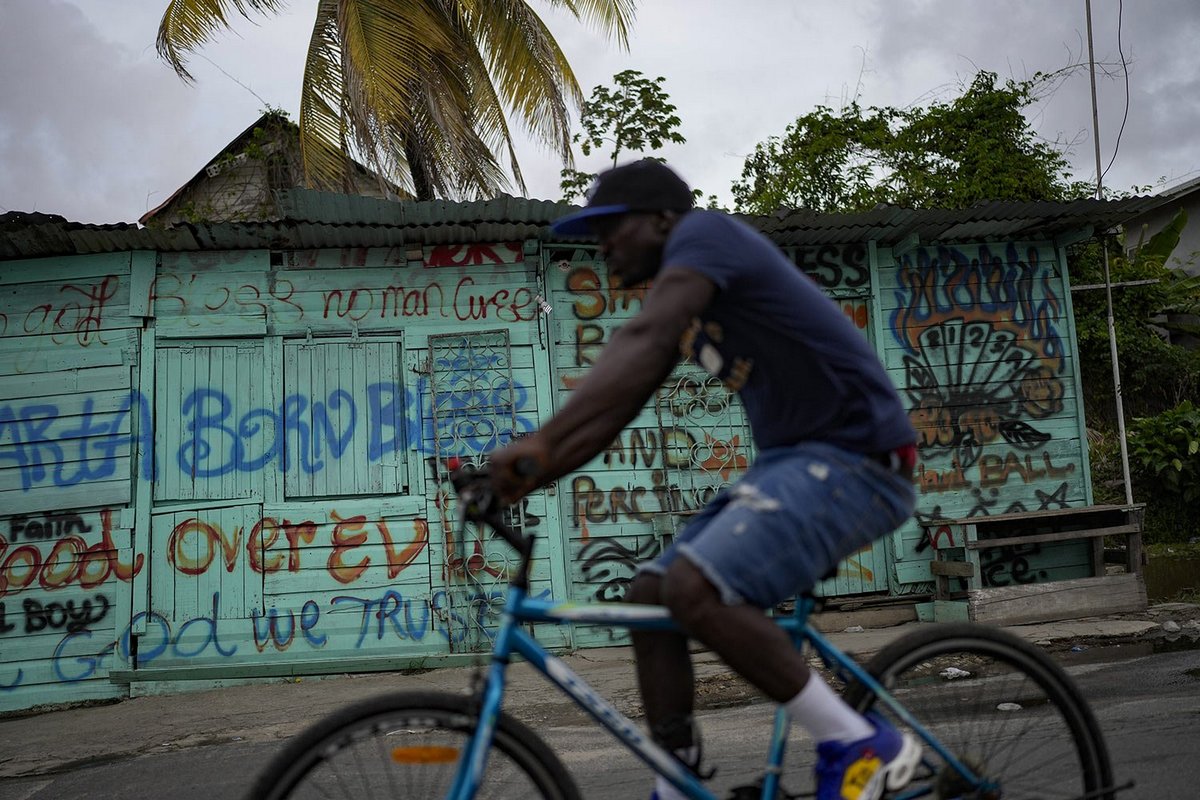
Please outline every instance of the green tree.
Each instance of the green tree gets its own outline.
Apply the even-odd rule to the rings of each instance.
[[[1170,312],[1194,313],[1200,306],[1200,280],[1175,266],[1174,253],[1188,219],[1182,210],[1163,230],[1129,248],[1121,236],[1094,239],[1072,249],[1069,270],[1075,287],[1098,286],[1104,283],[1104,247],[1108,248],[1109,277],[1113,285],[1113,321],[1119,360],[1123,406],[1128,423],[1128,440],[1135,497],[1147,504],[1145,528],[1149,541],[1174,541],[1194,534],[1200,522],[1196,509],[1194,476],[1200,467],[1196,449],[1196,401],[1200,396],[1200,351],[1171,344],[1168,332],[1195,332],[1164,315]],[[1105,292],[1097,287],[1072,293],[1085,414],[1088,421],[1091,470],[1097,502],[1123,503],[1125,499],[1116,425],[1116,412]]]
[[[681,122],[663,86],[665,77],[650,79],[634,69],[615,74],[613,90],[601,85],[594,88],[591,97],[583,106],[580,120],[583,130],[573,137],[586,157],[611,145],[611,165],[616,166],[622,153],[631,152],[658,151],[668,142],[685,143],[685,139],[677,130]],[[561,188],[567,201],[583,195],[597,174],[576,170],[568,166],[562,170]]]
[[[821,212],[867,210],[881,203],[912,207],[965,207],[983,200],[1062,200],[1088,196],[1087,185],[1070,181],[1066,156],[1055,146],[1037,139],[1023,112],[1038,100],[1038,90],[1050,77],[1039,75],[1028,81],[998,83],[995,73],[980,71],[961,95],[951,100],[907,109],[863,107],[854,101],[839,111],[821,105],[789,125],[782,137],[774,136],[756,146],[733,189],[736,210],[767,215],[781,208],[806,208]]]
[[[1070,256],[1070,274],[1074,286],[1100,286],[1104,281],[1103,245],[1108,247],[1109,277],[1113,285],[1113,316],[1119,355],[1123,400],[1127,413],[1133,416],[1157,415],[1200,393],[1200,351],[1171,345],[1166,333],[1192,333],[1191,326],[1169,320],[1167,313],[1193,313],[1200,304],[1200,279],[1170,265],[1188,217],[1182,209],[1168,225],[1149,239],[1131,247],[1132,257],[1126,255],[1126,242],[1119,238],[1093,239],[1075,248]],[[1073,304],[1087,417],[1093,424],[1115,425],[1115,399],[1113,393],[1106,295],[1102,289],[1073,292]]]
[[[537,138],[571,162],[569,105],[581,103],[583,97],[567,59],[546,26],[525,0],[319,0],[304,72],[299,118],[304,173],[311,187],[338,191],[347,188],[351,158],[360,159],[419,199],[490,196],[509,184],[497,153],[504,152],[516,186],[525,191],[508,121],[510,113]],[[184,79],[191,80],[185,57],[228,27],[232,10],[244,16],[279,12],[284,0],[169,0],[159,28],[157,50]],[[546,0],[547,6],[560,8],[614,36],[624,46],[637,0]]]

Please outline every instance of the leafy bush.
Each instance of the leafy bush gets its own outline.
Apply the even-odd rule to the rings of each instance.
[[[1189,503],[1200,497],[1200,413],[1190,401],[1184,401],[1175,408],[1154,416],[1134,419],[1130,432],[1131,458],[1136,465],[1140,476],[1151,481],[1160,490],[1168,494],[1181,496],[1184,501]]]

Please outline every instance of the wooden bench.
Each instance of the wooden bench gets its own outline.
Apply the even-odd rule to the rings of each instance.
[[[1015,624],[1078,618],[1145,609],[1148,604],[1142,571],[1144,556],[1141,537],[1143,505],[1127,506],[1099,506],[954,519],[931,520],[921,525],[936,554],[929,567],[935,586],[934,599],[922,616],[936,620],[970,620],[1000,624]],[[1110,574],[1104,540],[1117,543],[1124,572]]]

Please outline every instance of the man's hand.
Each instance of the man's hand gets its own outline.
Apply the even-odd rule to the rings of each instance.
[[[515,504],[542,484],[550,462],[549,449],[539,434],[514,440],[503,448],[491,454],[488,465],[493,488],[503,505]]]

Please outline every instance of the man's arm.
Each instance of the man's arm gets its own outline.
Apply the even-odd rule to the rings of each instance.
[[[642,310],[630,321],[619,328],[565,406],[533,436],[519,439],[494,454],[490,462],[495,488],[506,501],[514,502],[529,491],[576,469],[604,450],[636,415],[680,359],[679,342],[691,323],[710,303],[718,290],[713,282],[699,273],[684,269],[661,271],[645,298]],[[536,476],[516,475],[515,464],[528,459],[537,466]]]

